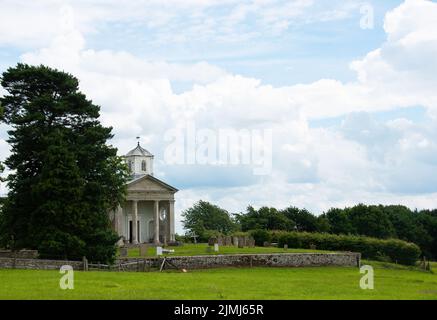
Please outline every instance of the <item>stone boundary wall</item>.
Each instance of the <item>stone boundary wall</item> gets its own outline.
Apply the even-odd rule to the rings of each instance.
[[[239,254],[217,255],[185,256],[167,256],[166,259],[170,266],[186,270],[228,267],[306,267],[329,266],[359,267],[361,262],[361,253],[279,253],[277,254]],[[71,265],[74,270],[88,270],[83,261],[70,261],[14,258],[0,258],[0,269],[28,269],[51,270],[59,270],[62,265]],[[140,258],[134,259],[118,260],[115,265],[99,270],[106,271],[124,271],[139,272],[148,271],[152,268],[159,268],[162,264],[164,257],[155,257],[151,258]],[[89,270],[97,270],[93,268]],[[165,269],[169,268],[167,265]]]
[[[0,258],[0,268],[7,269],[24,269],[47,270],[58,270],[64,265],[68,265],[72,266],[76,270],[83,270],[83,261],[71,261],[53,260],[33,259],[11,258]]]
[[[202,269],[206,268],[259,266],[278,267],[305,267],[328,266],[340,266],[359,267],[361,262],[361,253],[284,253],[282,254],[244,254],[195,256],[167,257],[168,262],[181,269]]]

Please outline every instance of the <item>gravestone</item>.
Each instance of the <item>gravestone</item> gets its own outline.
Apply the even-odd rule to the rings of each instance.
[[[239,248],[243,248],[245,245],[245,237],[239,237],[238,240],[238,246]]]
[[[128,251],[127,247],[121,247],[120,250],[120,256],[123,257],[127,257],[128,255]]]
[[[148,255],[148,251],[149,245],[147,244],[140,244],[140,256],[146,256]]]
[[[310,244],[310,249],[312,250],[316,250],[316,245],[312,244]]]
[[[263,246],[266,247],[270,247],[270,243],[268,241],[264,241]]]
[[[157,256],[161,256],[163,254],[162,249],[162,247],[158,246],[156,248],[156,254]]]
[[[213,246],[216,242],[217,244],[217,238],[215,237],[211,237],[210,239],[209,237],[208,244],[209,246]]]
[[[252,248],[255,247],[255,239],[252,237],[251,236],[248,240],[248,246]]]
[[[206,252],[209,253],[213,252],[212,251],[212,247],[211,246],[207,246],[206,248]]]
[[[214,244],[214,251],[217,252],[219,251],[219,244],[215,243],[217,244]]]
[[[226,236],[225,239],[225,244],[223,245],[227,246],[231,246],[232,244],[232,237],[230,236]]]
[[[233,245],[236,247],[238,247],[239,244],[237,243],[239,242],[238,239],[239,241],[238,237],[233,237]]]
[[[238,248],[244,248],[245,243],[244,238],[245,237],[238,237]]]
[[[222,246],[224,241],[223,238],[223,236],[218,236],[217,239],[217,244],[220,246]]]
[[[287,250],[288,248],[288,244],[284,244],[284,249]]]

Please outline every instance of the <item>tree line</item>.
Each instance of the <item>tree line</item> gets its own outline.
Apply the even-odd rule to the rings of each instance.
[[[332,208],[318,216],[307,210],[291,206],[284,209],[279,209],[271,207],[262,207],[258,209],[248,205],[246,212],[231,214],[226,210],[215,205],[204,201],[199,201],[192,207],[183,212],[183,224],[189,235],[195,233],[201,240],[205,240],[212,234],[219,232],[225,234],[229,234],[240,231],[263,230],[271,230],[292,231],[326,233],[340,235],[355,235],[386,239],[394,238],[414,243],[420,247],[422,254],[428,258],[437,259],[437,209],[431,210],[412,210],[405,206],[399,205],[371,205],[359,204],[351,207],[341,208]]]

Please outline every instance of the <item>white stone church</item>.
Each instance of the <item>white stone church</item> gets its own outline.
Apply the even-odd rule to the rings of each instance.
[[[126,243],[132,244],[145,243],[152,243],[159,244],[175,241],[174,195],[178,190],[153,176],[153,166],[154,156],[148,151],[140,146],[138,141],[138,145],[124,156],[132,175],[130,180],[127,184],[127,195],[125,203],[118,207],[118,209],[110,214],[114,229],[122,238],[119,244]]]

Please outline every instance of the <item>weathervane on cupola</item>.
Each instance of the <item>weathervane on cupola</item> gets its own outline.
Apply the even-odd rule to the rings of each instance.
[[[147,150],[140,146],[140,138],[141,137],[137,136],[137,146],[126,154],[125,157],[127,163],[133,179],[135,179],[148,174],[153,176],[153,160],[154,156]]]

